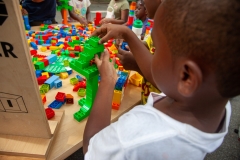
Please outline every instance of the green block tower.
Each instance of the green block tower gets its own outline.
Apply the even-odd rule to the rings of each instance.
[[[97,67],[95,64],[91,65],[90,66],[90,61],[94,59],[95,54],[101,55],[101,54],[104,50],[104,45],[97,43],[100,39],[97,37],[90,37],[88,41],[85,42],[83,52],[80,53],[80,58],[76,60],[71,61],[70,63],[70,67],[77,72],[82,75],[85,76],[86,80],[86,98],[84,98],[80,99],[78,103],[81,107],[79,111],[74,114],[74,118],[79,122],[89,116],[94,100],[95,99],[98,88],[98,80],[99,72]]]

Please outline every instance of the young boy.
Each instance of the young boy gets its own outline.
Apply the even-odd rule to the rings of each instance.
[[[137,6],[135,11],[135,15],[137,19],[141,20],[143,23],[143,28],[141,36],[141,40],[143,40],[145,35],[147,25],[148,21],[147,12],[146,8],[145,8],[143,0],[138,0],[137,2]]]
[[[58,23],[55,21],[56,9],[56,0],[24,0],[22,3],[22,11],[26,10],[28,14],[29,18],[30,25],[33,26],[38,26],[42,24],[53,24]]]
[[[153,41],[156,49],[154,56],[147,54],[148,50],[128,28],[123,26],[110,25],[105,25],[95,31],[93,35],[102,35],[101,44],[111,38],[125,39],[128,43],[141,71],[161,89],[166,95],[151,93],[145,106],[139,105],[120,118],[117,122],[110,125],[111,107],[111,98],[116,80],[116,73],[112,71],[113,66],[109,61],[109,54],[105,52],[102,54],[101,59],[95,58],[101,76],[101,80],[96,98],[84,132],[84,151],[86,159],[167,159],[171,160],[180,159],[186,160],[191,159],[203,159],[207,153],[212,152],[220,146],[227,132],[230,119],[231,109],[229,98],[236,96],[240,94],[240,69],[238,66],[240,59],[239,50],[240,52],[239,40],[240,31],[239,14],[240,2],[224,0],[220,1],[198,0],[193,1],[179,0],[175,1],[171,0],[164,0],[158,8],[154,19],[155,24],[152,34]],[[150,0],[145,0],[146,6],[154,6]],[[156,0],[154,2],[160,2]]]
[[[73,7],[73,9],[71,12],[69,9],[69,16],[70,14],[69,21],[75,21],[75,20],[82,24],[85,24],[83,25],[87,26],[87,24],[91,22],[90,8],[91,2],[88,0],[70,0],[69,3],[69,5]]]

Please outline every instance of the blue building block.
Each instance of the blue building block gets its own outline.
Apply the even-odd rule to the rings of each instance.
[[[57,59],[57,55],[53,54],[50,55],[44,58],[47,59],[49,61],[49,65],[50,64],[54,63]]]
[[[30,30],[31,28],[31,27],[29,23],[28,15],[24,15],[23,17],[24,25],[26,30]]]
[[[38,48],[36,44],[37,43],[31,42],[30,41],[30,45],[34,50],[38,50]]]
[[[55,109],[59,109],[64,103],[65,102],[61,102],[59,101],[55,100],[47,107]]]
[[[76,75],[76,79],[77,78],[79,82],[83,81],[83,79],[80,75]]]
[[[56,89],[62,87],[62,81],[61,80],[57,80],[55,81],[54,82],[54,86]]]
[[[52,89],[54,86],[54,81],[58,80],[59,78],[59,76],[54,75],[50,77],[50,78],[45,81],[45,84],[49,84],[50,89]]]
[[[41,76],[43,75],[41,75],[42,71],[43,70],[36,70],[35,73],[37,78]]]
[[[122,42],[121,49],[128,51],[128,48],[127,50],[126,45],[128,45],[128,43],[126,42]]]
[[[34,32],[35,34],[35,31],[31,30],[28,32],[29,37],[30,35],[31,37]]]
[[[52,46],[50,44],[43,44],[41,45],[45,47]]]

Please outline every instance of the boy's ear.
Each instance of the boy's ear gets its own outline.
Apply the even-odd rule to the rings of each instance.
[[[202,72],[199,66],[194,62],[190,60],[186,60],[188,61],[183,62],[180,67],[180,76],[179,81],[177,87],[178,91],[182,96],[187,97],[191,97],[200,85],[201,85],[202,81]]]

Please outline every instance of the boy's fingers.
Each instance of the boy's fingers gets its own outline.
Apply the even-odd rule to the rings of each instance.
[[[97,54],[95,56],[95,62],[97,66],[98,68],[101,63],[101,60],[99,58]]]
[[[105,25],[103,26],[102,26],[94,31],[91,36],[98,36],[102,34],[105,34],[107,31],[107,29]]]
[[[102,52],[103,58],[102,60],[105,61],[109,61],[110,56],[109,52],[105,49],[103,53]]]
[[[124,46],[129,50],[130,50],[129,46],[127,45]]]

